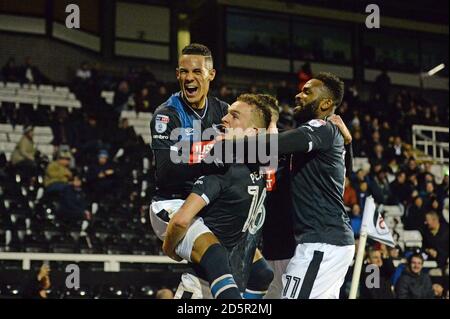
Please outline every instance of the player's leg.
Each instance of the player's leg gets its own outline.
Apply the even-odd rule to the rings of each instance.
[[[262,299],[267,292],[268,288],[274,277],[273,270],[264,258],[259,250],[260,249],[256,249],[248,280],[247,285],[245,292],[243,296],[246,299]]]
[[[202,218],[198,218],[189,228],[184,238],[178,245],[176,249],[177,255],[198,265],[202,276],[209,282],[212,295],[216,299],[241,299],[240,293],[231,272],[231,267],[227,250],[220,243],[216,237],[203,222]]]
[[[285,272],[290,261],[290,259],[283,259],[281,260],[267,260],[268,264],[270,265],[273,270],[274,274],[274,278],[271,283],[264,298],[265,299],[280,299],[282,294],[282,290],[283,286],[282,281],[282,277]]]
[[[282,298],[287,299],[335,299],[339,297],[339,290],[343,282],[354,255],[354,246],[337,246],[319,243],[306,243],[297,246],[294,256],[289,263],[285,273],[282,278],[283,285]]]

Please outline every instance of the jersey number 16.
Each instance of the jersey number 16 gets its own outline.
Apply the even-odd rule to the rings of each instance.
[[[254,235],[260,229],[264,222],[265,218],[265,208],[263,204],[266,196],[266,188],[264,188],[260,195],[259,186],[248,186],[248,193],[252,196],[252,200],[247,219],[243,227],[242,232],[249,231],[249,233]]]

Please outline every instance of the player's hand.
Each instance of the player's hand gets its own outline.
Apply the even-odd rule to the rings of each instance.
[[[352,141],[352,137],[348,129],[342,119],[339,115],[333,114],[327,119],[335,125],[337,126],[344,138],[344,143],[347,144],[351,143]]]
[[[178,256],[175,252],[175,250],[168,246],[171,246],[165,241],[164,240],[162,247],[163,252],[169,257],[177,262],[182,261],[182,258]]]

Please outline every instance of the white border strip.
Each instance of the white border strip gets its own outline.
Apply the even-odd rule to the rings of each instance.
[[[45,18],[39,18],[19,16],[12,15],[0,14],[0,30],[16,32],[30,33],[35,34],[40,34],[45,35],[46,30],[45,23]]]
[[[74,44],[78,45],[82,47],[90,49],[97,52],[100,52],[100,39],[99,37],[77,29],[70,29],[62,24],[57,22],[53,22],[53,37]]]

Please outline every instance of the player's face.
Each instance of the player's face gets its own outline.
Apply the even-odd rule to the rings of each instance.
[[[226,131],[227,137],[236,136],[243,134],[246,135],[252,135],[256,132],[253,126],[254,107],[244,102],[240,101],[235,101],[228,109],[228,113],[222,119],[222,123]]]
[[[179,65],[176,71],[176,75],[184,98],[192,107],[202,107],[209,91],[209,84],[214,78],[215,74],[215,70],[208,67],[207,59],[203,56],[197,55],[182,55],[179,59]]]
[[[323,98],[323,83],[319,80],[315,79],[311,79],[304,85],[301,92],[296,95],[296,106],[294,109],[294,116],[298,122],[303,123],[315,118],[320,118],[320,107],[325,101]]]

